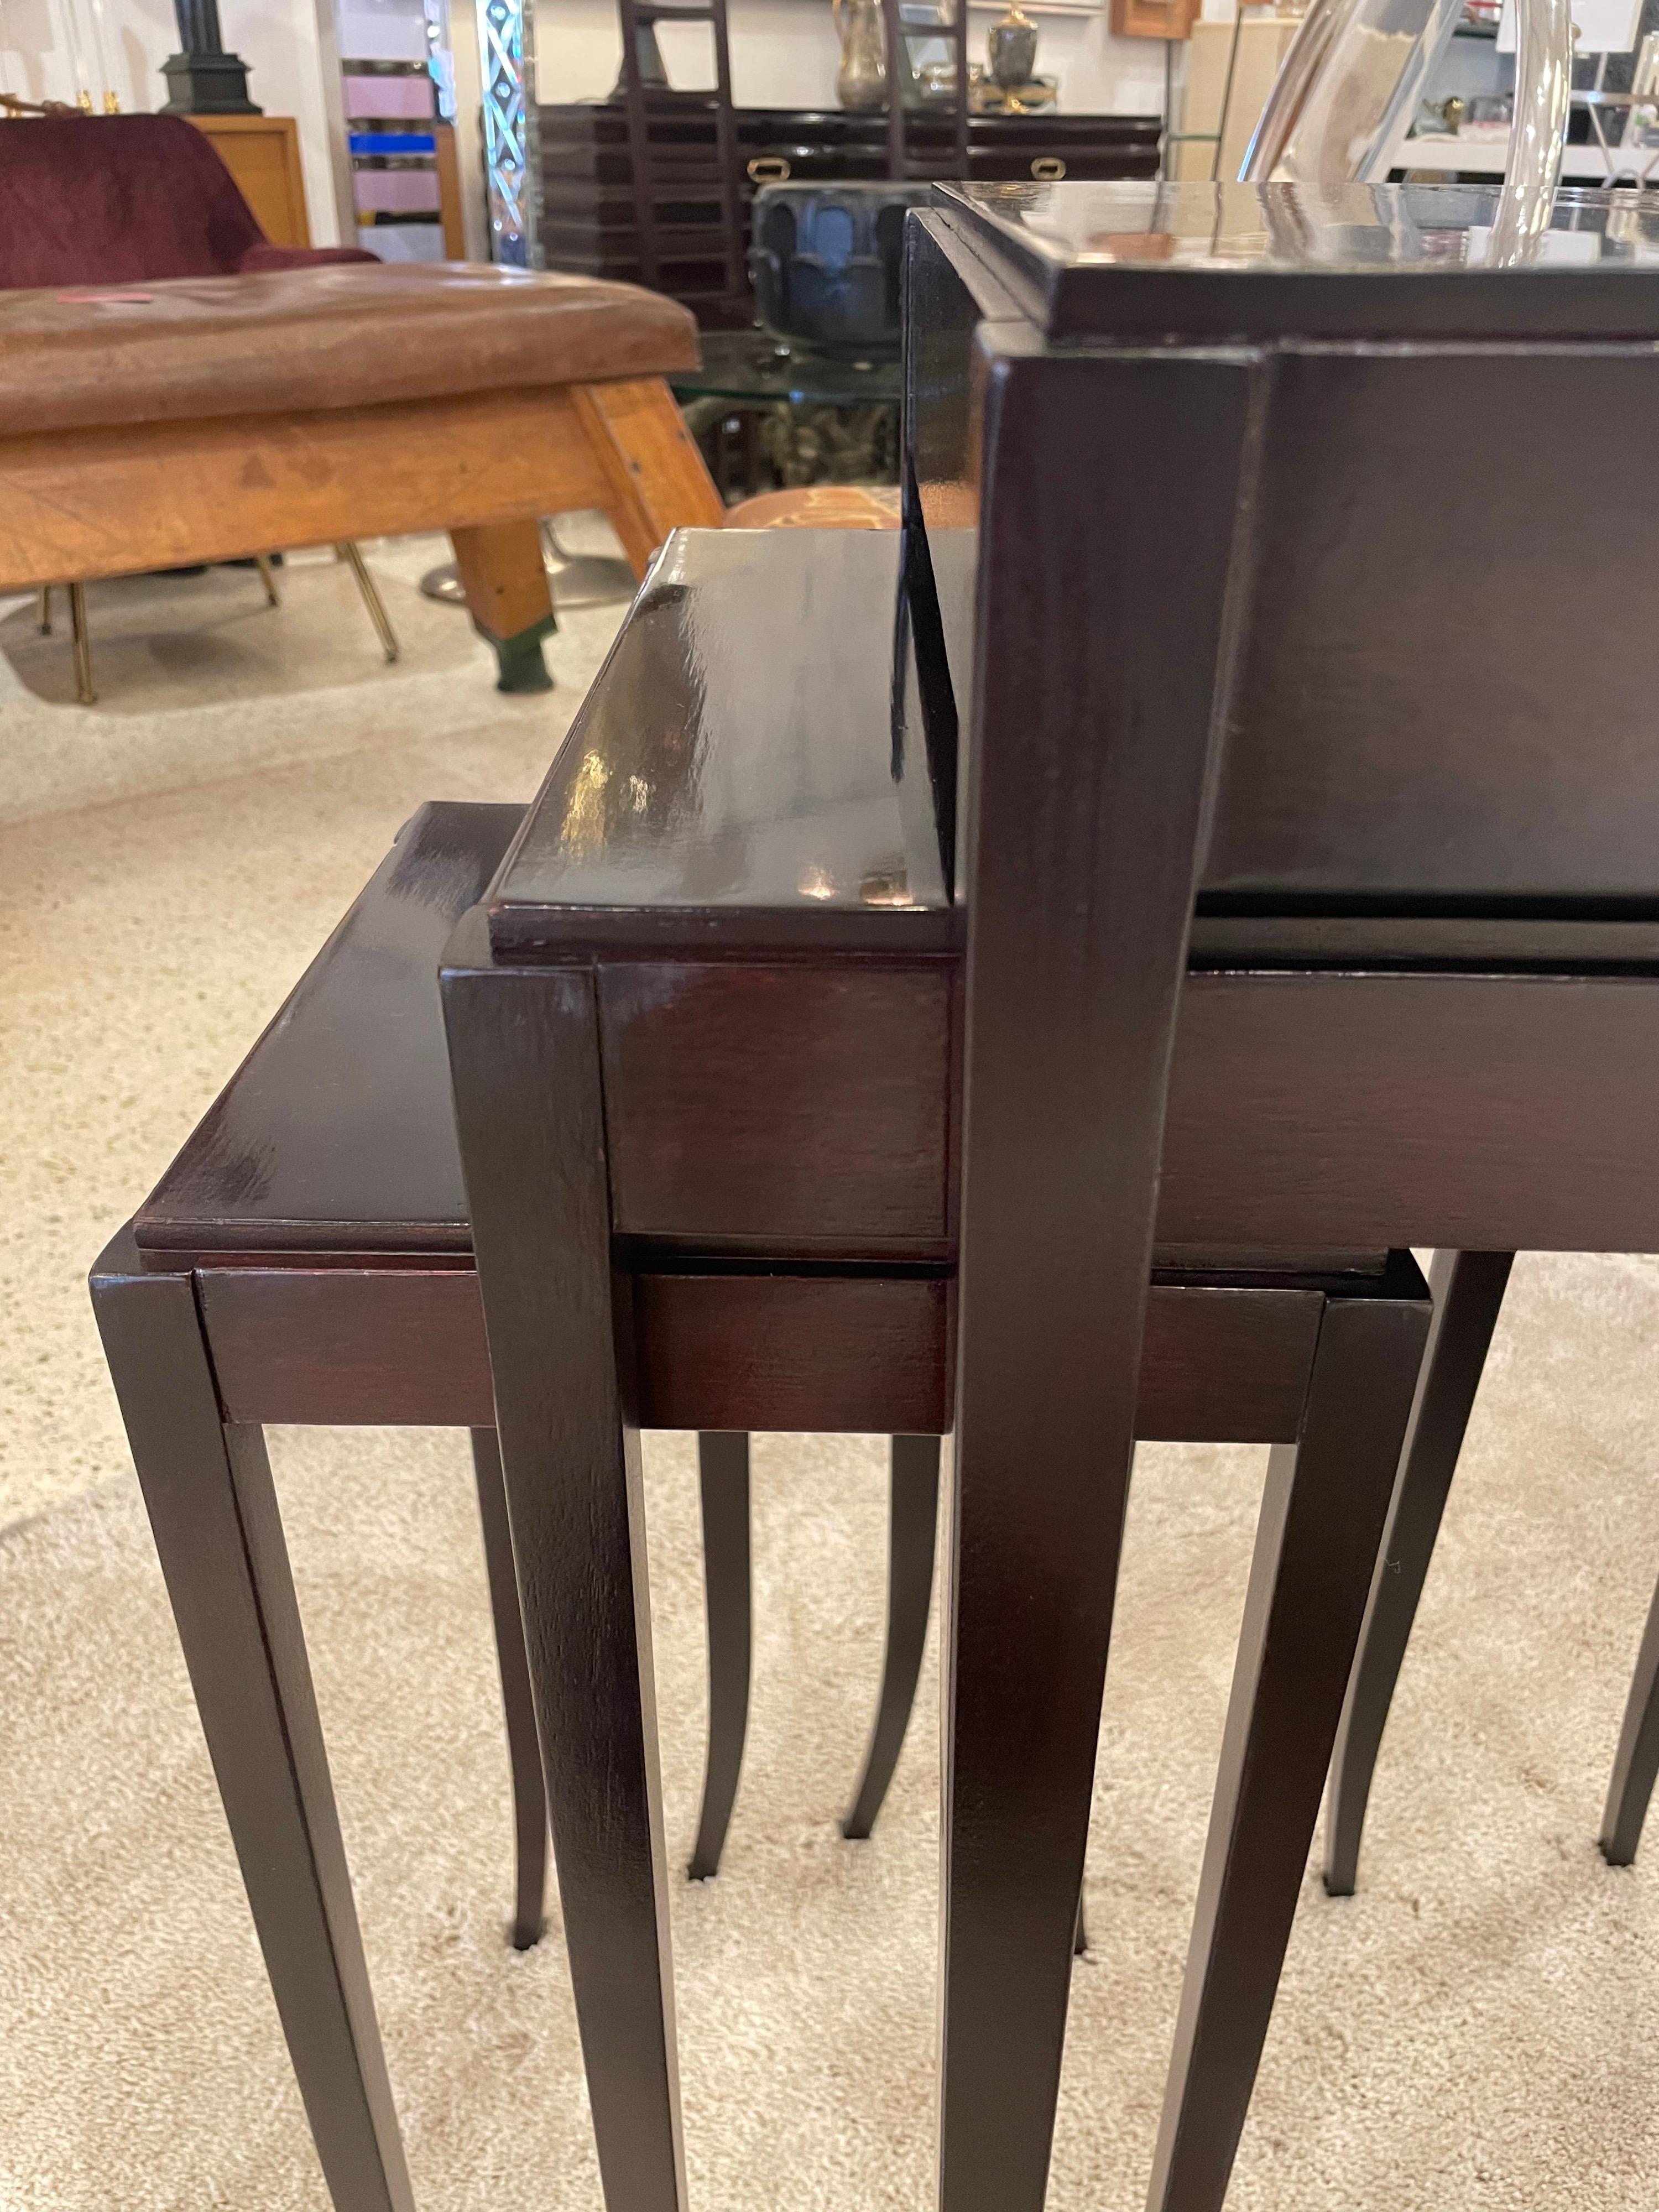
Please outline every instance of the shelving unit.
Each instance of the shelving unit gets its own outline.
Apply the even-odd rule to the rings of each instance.
[[[414,61],[344,59],[340,64],[358,237],[364,246],[388,260],[428,261],[465,258],[453,130],[437,113],[437,86],[426,64]]]
[[[748,327],[754,311],[746,283],[735,292],[729,281],[723,206],[728,178],[735,185],[744,250],[754,193],[767,181],[878,181],[887,178],[891,149],[885,112],[736,108],[732,112],[735,172],[722,168],[714,105],[708,94],[650,91],[643,103],[650,142],[650,217],[656,253],[657,286],[691,307],[705,327]],[[539,110],[540,241],[548,266],[626,282],[644,281],[628,109],[614,101],[541,106]],[[1153,177],[1158,173],[1162,124],[1158,117],[1046,112],[1024,116],[974,115],[968,118],[966,174],[977,181]],[[949,112],[921,110],[907,119],[908,151],[924,178],[961,175],[957,118]]]
[[[1645,183],[1650,172],[1659,173],[1659,146],[1603,144],[1623,127],[1631,106],[1629,88],[1639,46],[1646,34],[1659,27],[1659,0],[1645,0],[1636,18],[1635,44],[1626,50],[1578,42],[1574,70],[1573,109],[1576,125],[1590,126],[1581,143],[1569,143],[1564,149],[1562,183],[1599,187],[1620,178]],[[1476,137],[1465,131],[1454,135],[1401,136],[1389,149],[1389,175],[1408,170],[1478,180],[1501,179],[1508,164],[1508,131]],[[1435,88],[1466,95],[1471,88],[1470,69],[1493,69],[1460,41],[1497,41],[1497,27],[1463,22],[1455,32],[1453,52],[1462,56],[1449,78],[1443,71]],[[1499,73],[1488,75],[1480,92],[1509,89],[1500,67],[1509,58],[1500,51],[1495,58]]]
[[[1461,137],[1401,138],[1390,151],[1389,174],[1404,171],[1433,172],[1437,174],[1497,180],[1505,173],[1508,147],[1507,138],[1472,140]],[[1607,155],[1595,144],[1569,145],[1565,149],[1562,183],[1605,185],[1611,177],[1638,173],[1652,160],[1656,149],[1634,149],[1629,155],[1618,147]]]
[[[927,112],[926,105],[911,92],[915,79],[912,42],[919,38],[917,28],[904,22],[900,0],[882,0],[888,90],[887,115],[889,178],[894,181],[917,181],[938,175],[936,152],[931,156],[914,142],[913,119]],[[969,19],[968,0],[956,0],[948,19],[927,24],[925,37],[946,45],[952,63],[951,98],[939,111],[952,128],[952,173],[966,177],[969,169],[969,117],[968,64]]]
[[[1503,177],[1507,162],[1508,138],[1472,139],[1461,137],[1401,137],[1390,150],[1389,174],[1400,170],[1432,171],[1439,174]],[[1605,184],[1608,172],[1606,159],[1598,147],[1569,145],[1565,151],[1563,180]]]

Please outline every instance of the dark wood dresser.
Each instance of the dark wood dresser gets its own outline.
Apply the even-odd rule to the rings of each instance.
[[[617,101],[541,106],[538,118],[541,180],[540,238],[547,267],[628,281],[640,281],[633,168],[625,106]],[[708,94],[652,94],[650,125],[661,261],[659,285],[714,327],[749,321],[747,310],[732,304],[725,282],[716,109]],[[1150,179],[1157,175],[1162,122],[1157,116],[1058,113],[973,116],[969,123],[969,174],[975,180]],[[759,183],[774,180],[879,181],[889,173],[885,113],[738,107],[735,118],[745,246],[750,204]],[[956,173],[955,118],[947,111],[911,118],[909,141],[923,161],[936,148],[939,178]]]

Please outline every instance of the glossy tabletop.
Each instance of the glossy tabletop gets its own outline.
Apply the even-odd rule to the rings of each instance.
[[[523,815],[520,806],[436,803],[421,809],[141,1210],[133,1224],[139,1249],[164,1253],[295,1255],[312,1251],[471,1255],[470,1235],[437,979],[442,946],[461,915],[481,895]]]
[[[1496,186],[1121,182],[939,186],[942,203],[971,227],[1048,337],[1146,339],[1332,336],[1545,337],[1659,336],[1659,216],[1639,192],[1561,191],[1534,265],[1499,270],[1485,266],[1498,196]]]
[[[949,947],[951,919],[916,656],[897,589],[900,538],[889,532],[685,531],[669,539],[540,792],[488,901],[491,945],[505,957],[576,957],[597,947],[836,949],[927,953]]]
[[[1527,357],[1517,349],[1441,349],[1407,362],[1362,345],[1281,361],[1263,433],[1256,588],[1244,627],[1192,955],[1198,963],[1459,960],[1501,964],[1650,965],[1659,942],[1659,820],[1644,566],[1589,567],[1583,541],[1553,527],[1594,464],[1606,423],[1659,408],[1659,364],[1648,349]],[[900,591],[901,532],[792,530],[679,533],[653,574],[486,900],[496,956],[515,961],[605,958],[938,954],[961,942],[939,848],[951,805],[951,740],[972,644],[957,652],[956,690],[909,636]],[[1597,492],[1615,544],[1644,544],[1659,498],[1659,449],[1637,444]],[[931,532],[928,570],[945,629],[967,630],[978,533]],[[1431,531],[1456,588],[1422,593],[1421,550]],[[1443,493],[1455,454],[1480,489],[1454,502]],[[1494,545],[1529,548],[1525,562],[1496,561]]]

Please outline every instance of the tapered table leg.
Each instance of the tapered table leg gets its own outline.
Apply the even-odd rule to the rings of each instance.
[[[687,1878],[698,1881],[717,1875],[739,1781],[749,1711],[752,1639],[750,1464],[749,1437],[741,1432],[700,1434],[698,1446],[709,1668],[708,1735],[702,1806]]]
[[[966,1424],[957,1431],[946,1654],[945,1926],[939,2174],[939,2212],[1040,2212],[1044,2201],[1064,2040],[1128,1471],[1127,1455],[1115,1471],[1080,1445],[1073,1465],[1035,1469],[1014,1437],[993,1435],[981,1452]]]
[[[457,1116],[495,1387],[497,1426],[548,1790],[556,1868],[603,2186],[609,2212],[684,2212],[685,2191],[669,1949],[667,1892],[652,1670],[641,1473],[633,1405],[631,1309],[626,1277],[614,1282],[594,978],[585,969],[492,969],[472,916],[453,939],[442,980]]]
[[[926,1642],[934,1569],[941,1440],[935,1437],[895,1436],[890,1443],[890,1528],[887,1624],[883,1672],[872,1737],[852,1807],[842,1823],[842,1834],[854,1840],[868,1838],[889,1789],[910,1717]]]
[[[1272,1449],[1149,2197],[1151,2212],[1220,2212],[1270,2019],[1416,1382],[1429,1315],[1426,1296],[1329,1300],[1322,1321],[1299,1444]]]
[[[1601,1827],[1600,1848],[1609,1864],[1624,1867],[1633,1863],[1659,1768],[1659,1590],[1656,1590],[1645,1627],[1626,1711]]]
[[[1235,554],[1253,404],[1242,358],[1091,357],[1085,373],[1059,349],[1039,359],[988,339],[973,413],[981,575],[1018,583],[983,595],[963,800],[965,911],[954,1464],[947,1652],[939,2212],[1042,2212],[1047,2187],[1122,1529],[1134,1440],[1169,1081],[1224,691],[1225,580]],[[1180,512],[1181,531],[1124,532],[1122,514]],[[1088,579],[1089,621],[1077,620],[1078,579]]]
[[[283,2029],[325,2179],[338,2212],[412,2212],[413,2203],[379,2034],[289,1567],[261,1432],[223,1426],[190,1276],[141,1273],[129,1233],[122,1232],[93,1273],[93,1298],[201,1718]]]
[[[548,1822],[545,1788],[498,1443],[493,1429],[474,1429],[471,1436],[509,1753],[515,1825],[515,1887],[512,1942],[515,1949],[533,1948],[544,1930]]]
[[[1515,1255],[1505,1252],[1437,1252],[1429,1277],[1434,1311],[1390,1509],[1389,1518],[1339,1729],[1327,1805],[1325,1886],[1331,1896],[1352,1895],[1373,1771],[1461,1449]]]

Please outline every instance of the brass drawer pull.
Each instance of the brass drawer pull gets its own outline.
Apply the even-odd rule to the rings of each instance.
[[[1066,164],[1061,157],[1052,155],[1039,155],[1032,158],[1030,164],[1030,173],[1033,179],[1041,181],[1055,181],[1064,179],[1066,173]]]
[[[785,157],[775,155],[754,157],[747,162],[747,176],[756,185],[787,181],[791,174],[791,165]]]

